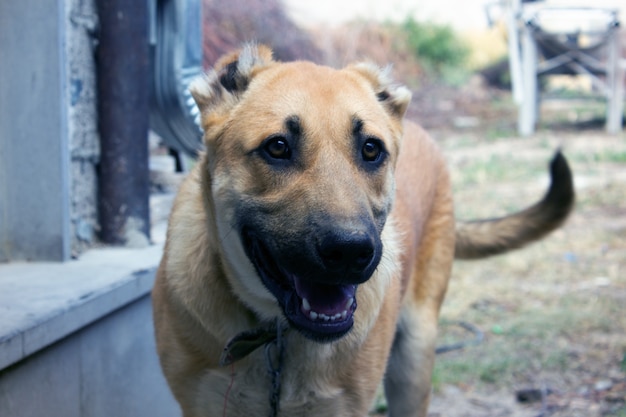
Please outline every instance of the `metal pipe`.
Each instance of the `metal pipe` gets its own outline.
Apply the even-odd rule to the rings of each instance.
[[[96,0],[100,22],[99,43],[97,54],[97,85],[99,109],[99,126],[101,149],[101,157],[99,167],[99,199],[100,237],[104,243],[137,246],[148,244],[150,235],[148,146],[150,70],[149,45],[149,18],[148,1],[108,0]]]

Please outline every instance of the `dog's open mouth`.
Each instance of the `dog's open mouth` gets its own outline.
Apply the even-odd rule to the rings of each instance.
[[[275,260],[266,246],[249,231],[244,231],[243,236],[244,246],[248,256],[254,265],[263,283],[276,298],[289,322],[304,335],[312,339],[325,342],[335,340],[345,335],[353,327],[353,315],[356,308],[356,293],[357,285],[347,284],[324,284],[305,279],[282,268]]]

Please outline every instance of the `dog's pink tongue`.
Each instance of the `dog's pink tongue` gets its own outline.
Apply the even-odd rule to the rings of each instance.
[[[298,277],[294,277],[295,288],[296,292],[301,299],[308,304],[307,309],[329,316],[340,315],[345,311],[349,309],[353,302],[356,290],[356,285],[328,285],[315,283],[302,279]]]

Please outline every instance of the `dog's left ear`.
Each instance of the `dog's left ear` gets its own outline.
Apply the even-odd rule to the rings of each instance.
[[[201,112],[203,128],[207,130],[217,124],[240,99],[241,94],[245,91],[255,74],[261,69],[273,63],[271,49],[263,45],[247,44],[240,50],[224,56],[218,60],[213,69],[208,72],[202,77],[195,79],[190,86],[190,91]]]
[[[391,115],[399,119],[403,118],[406,111],[411,100],[411,92],[404,86],[394,83],[390,75],[391,71],[391,67],[381,68],[374,64],[368,63],[358,63],[350,68],[359,73],[370,81],[378,99],[381,103],[387,107]]]

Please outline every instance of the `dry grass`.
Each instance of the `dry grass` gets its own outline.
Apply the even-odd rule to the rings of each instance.
[[[545,240],[521,251],[483,261],[456,262],[441,318],[441,342],[465,336],[452,324],[461,320],[473,323],[485,332],[485,340],[482,344],[439,357],[434,376],[435,395],[433,415],[453,416],[531,415],[576,416],[625,415],[626,379],[626,137],[610,137],[599,132],[544,132],[532,138],[501,137],[494,141],[484,141],[484,134],[435,133],[450,160],[458,217],[471,218],[499,215],[522,207],[539,198],[547,183],[547,165],[554,148],[561,146],[571,163],[574,172],[577,192],[577,208],[565,226]],[[514,398],[517,388],[547,388],[553,393],[540,402],[526,406],[516,405]],[[473,412],[467,402],[468,396],[483,405]],[[461,409],[456,411],[451,407],[456,401]]]

